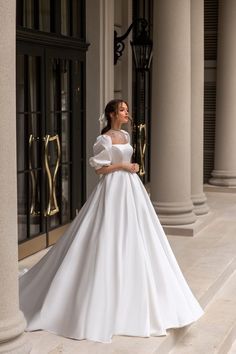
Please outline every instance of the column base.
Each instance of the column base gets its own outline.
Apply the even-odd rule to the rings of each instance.
[[[166,235],[171,236],[175,236],[192,237],[197,236],[197,234],[215,220],[216,214],[211,211],[205,215],[198,217],[196,222],[192,224],[184,225],[163,225],[163,228]]]
[[[231,171],[217,170],[213,170],[212,174],[212,178],[210,178],[209,183],[216,186],[223,186],[227,187],[236,186],[236,171]]]
[[[0,323],[0,344],[3,342],[7,342],[7,341],[19,336],[23,333],[26,327],[26,322],[22,312],[19,309],[15,316],[1,320]]]
[[[20,310],[14,317],[8,318],[0,321],[0,354],[3,353],[25,354],[30,353],[31,348],[26,339],[23,333],[26,326],[26,322],[22,313]]]
[[[28,342],[24,334],[22,334],[16,338],[7,342],[0,343],[0,354],[28,354],[31,352],[32,348],[31,344]]]
[[[193,212],[193,205],[191,201],[189,202],[153,202],[153,205],[155,210],[158,215],[161,224],[166,225],[180,225],[193,224],[196,220],[196,216]]]
[[[204,192],[208,192],[225,193],[236,193],[236,186],[229,187],[217,186],[212,185],[208,184],[204,184],[203,188]]]
[[[191,199],[193,203],[194,208],[193,210],[195,214],[199,216],[200,215],[204,215],[208,213],[209,212],[209,208],[206,202],[207,200],[207,199],[204,193],[199,194],[193,195],[192,194]]]

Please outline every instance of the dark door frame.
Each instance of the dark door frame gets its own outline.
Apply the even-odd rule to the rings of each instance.
[[[77,39],[71,38],[59,38],[51,34],[45,33],[39,33],[26,29],[17,29],[17,54],[31,53],[30,55],[41,56],[41,64],[44,68],[44,72],[46,73],[48,60],[54,57],[65,58],[73,60],[74,70],[74,74],[72,78],[72,111],[74,112],[73,123],[73,129],[71,129],[72,137],[72,141],[78,141],[78,136],[82,137],[78,145],[72,144],[71,149],[72,161],[72,165],[77,167],[77,173],[72,174],[71,196],[73,196],[71,206],[71,220],[75,216],[76,212],[82,205],[85,199],[85,170],[86,172],[85,163],[85,149],[86,145],[85,138],[85,91],[85,58],[87,47],[86,43]],[[20,258],[24,258],[26,256],[50,245],[51,243],[48,237],[47,226],[45,226],[41,232],[46,232],[46,241],[37,236],[39,240],[35,240],[34,245],[36,245],[32,251],[28,250],[25,244],[27,241],[20,242],[21,253]],[[45,73],[41,79],[42,105],[42,116],[46,117],[46,97],[45,87],[47,87]],[[46,132],[45,119],[42,119],[42,131]],[[42,201],[45,209],[45,200]],[[45,183],[42,178],[40,183]],[[78,156],[82,157],[78,161]],[[81,99],[78,98],[80,93]]]

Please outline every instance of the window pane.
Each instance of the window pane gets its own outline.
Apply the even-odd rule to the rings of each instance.
[[[24,0],[23,3],[23,27],[25,27],[33,29],[35,24],[34,23],[34,1],[32,0]]]
[[[61,213],[62,223],[65,223],[70,221],[70,215],[71,211],[70,202],[70,165],[62,165],[62,194],[61,209]]]
[[[40,108],[40,101],[41,97],[40,96],[40,85],[41,75],[40,58],[38,57],[29,56],[28,63],[28,78],[29,92],[28,111],[31,112],[37,112]]]
[[[61,142],[62,158],[62,162],[69,162],[70,156],[70,119],[71,115],[66,113],[62,113],[62,117],[61,126],[62,130],[61,131]]]
[[[50,1],[48,0],[39,0],[39,30],[47,32],[50,32],[51,28],[50,23]]]
[[[16,22],[17,26],[22,26],[23,24],[23,0],[17,0],[16,5]]]
[[[73,31],[72,35],[75,37],[80,38],[85,38],[85,20],[84,22],[85,14],[85,2],[84,0],[80,0],[76,1],[71,0],[72,11],[71,18],[71,22],[73,26]]]
[[[17,170],[19,171],[23,171],[26,167],[27,169],[27,160],[28,162],[27,155],[27,151],[25,148],[25,142],[27,138],[27,129],[25,125],[26,120],[24,115],[22,114],[18,114],[20,115],[17,115],[16,123],[17,133]]]
[[[49,225],[49,230],[51,230],[59,226],[60,226],[60,222],[59,213],[56,214],[52,216],[50,216],[49,221],[50,227]]]
[[[69,83],[70,75],[69,61],[67,60],[61,60],[61,110],[63,111],[67,111],[70,109],[69,104],[69,97],[70,93],[69,91],[70,87]]]
[[[23,174],[18,174],[17,179],[17,184],[18,204],[18,240],[21,241],[27,238],[27,191],[28,187],[27,178],[27,174],[21,173]]]
[[[50,103],[50,111],[53,112],[57,112],[61,110],[61,105],[60,78],[60,63],[59,59],[51,59],[51,63],[50,68],[49,75],[50,95],[49,99]]]
[[[25,73],[24,68],[24,55],[17,55],[16,62],[16,108],[17,112],[24,112],[24,96],[25,84],[24,77]]]
[[[16,17],[16,25],[39,31],[60,34],[67,36],[71,36],[84,39],[85,35],[85,0],[37,0],[17,0]]]
[[[61,34],[66,35],[70,35],[69,26],[69,17],[68,0],[61,0]]]
[[[33,236],[39,234],[41,230],[40,228],[41,224],[40,207],[41,200],[40,185],[40,178],[41,174],[40,171],[34,170],[36,169],[31,169],[30,174],[30,188],[29,197],[30,217],[30,236]]]

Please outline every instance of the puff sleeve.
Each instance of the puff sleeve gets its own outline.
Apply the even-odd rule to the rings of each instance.
[[[109,136],[105,135],[99,135],[93,147],[94,156],[89,159],[89,161],[90,165],[96,169],[96,170],[102,168],[103,166],[107,166],[111,165],[111,152],[112,144],[111,139]]]

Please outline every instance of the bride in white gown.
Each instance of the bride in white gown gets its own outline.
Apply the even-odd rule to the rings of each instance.
[[[105,114],[108,121],[107,126],[94,144],[94,156],[90,159],[90,163],[102,177],[87,201],[64,235],[37,264],[20,278],[20,306],[26,318],[28,331],[43,329],[67,337],[78,339],[87,339],[106,343],[111,341],[113,335],[123,335],[144,337],[165,335],[167,329],[185,326],[198,319],[204,313],[188,286],[177,263],[146,191],[137,175],[138,165],[130,162],[133,151],[129,139],[129,134],[121,129],[122,124],[128,122],[128,106],[123,100],[113,100],[106,105]]]

